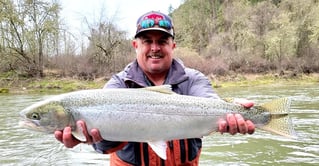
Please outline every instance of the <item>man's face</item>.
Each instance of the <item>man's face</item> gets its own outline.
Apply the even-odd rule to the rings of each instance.
[[[165,33],[160,31],[147,31],[142,34],[137,38],[133,41],[132,45],[136,50],[137,57],[137,61],[139,65],[145,73],[150,74],[166,74],[169,69],[172,62],[173,51],[176,45],[172,37]]]

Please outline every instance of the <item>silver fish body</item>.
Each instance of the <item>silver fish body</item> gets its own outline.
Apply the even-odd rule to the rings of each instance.
[[[81,133],[76,129],[75,122],[82,119],[86,122],[88,129],[97,128],[100,132],[103,139],[112,141],[151,142],[190,138],[200,138],[218,130],[218,122],[220,118],[224,118],[227,113],[241,113],[246,120],[251,120],[258,127],[285,136],[293,136],[294,132],[288,114],[290,100],[286,98],[277,100],[264,105],[246,109],[239,105],[222,101],[224,100],[181,95],[179,95],[169,90],[169,86],[161,86],[138,89],[107,89],[85,90],[68,93],[56,96],[32,105],[21,111],[21,115],[24,119],[23,124],[33,129],[49,132],[62,129],[67,126],[71,126],[74,131],[74,135],[80,137]]]

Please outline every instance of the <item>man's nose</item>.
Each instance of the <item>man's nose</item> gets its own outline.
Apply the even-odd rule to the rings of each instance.
[[[160,50],[160,47],[158,43],[157,42],[153,42],[151,46],[151,50],[154,52],[156,52]]]

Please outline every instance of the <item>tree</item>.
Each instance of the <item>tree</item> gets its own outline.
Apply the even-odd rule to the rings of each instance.
[[[125,33],[118,30],[117,29],[115,25],[114,25],[110,22],[102,22],[96,27],[91,27],[89,39],[90,43],[89,47],[93,48],[92,49],[92,55],[96,63],[100,65],[103,64],[110,65],[113,59],[115,49],[121,44],[122,44],[123,39],[125,39]]]
[[[117,66],[124,67],[118,64],[114,63],[117,62],[115,58],[118,58],[122,56],[127,56],[125,55],[117,55],[120,50],[127,50],[127,45],[126,32],[121,30],[117,27],[115,23],[112,19],[105,17],[105,11],[102,7],[100,14],[100,17],[98,21],[95,21],[91,24],[86,17],[85,19],[89,30],[89,34],[87,36],[89,40],[86,56],[88,56],[96,70],[101,72],[106,70],[109,71],[113,71]],[[113,18],[117,17],[115,15]]]
[[[250,15],[248,25],[250,30],[255,36],[252,46],[252,53],[255,55],[265,58],[266,56],[266,36],[269,31],[272,19],[276,16],[277,11],[275,5],[268,1],[265,1],[258,3],[250,10],[249,15]]]
[[[212,26],[212,21],[211,16],[212,12],[210,0],[188,0],[177,9],[173,12],[173,19],[175,24],[176,34],[176,41],[182,45],[182,46],[194,49],[198,52],[201,52],[208,44],[213,29]]]
[[[294,55],[296,55],[296,45],[297,39],[296,35],[297,31],[296,27],[290,21],[289,16],[290,15],[284,12],[283,12],[272,20],[271,25],[272,23],[272,28],[268,33],[266,37],[266,59],[272,62],[277,62],[279,68],[281,65],[281,61],[286,57],[290,57]]]
[[[44,44],[50,40],[52,36],[57,35],[59,30],[59,25],[58,21],[59,17],[60,5],[55,2],[50,3],[46,1],[34,0],[20,0],[14,1],[12,0],[2,1],[3,8],[6,14],[4,16],[4,20],[2,23],[1,31],[4,35],[3,37],[6,49],[8,48],[7,52],[13,55],[18,63],[13,67],[25,71],[28,75],[42,77],[44,68],[44,52],[46,44]]]

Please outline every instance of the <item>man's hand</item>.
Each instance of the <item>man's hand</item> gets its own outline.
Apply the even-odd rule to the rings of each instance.
[[[249,120],[244,120],[244,118],[239,114],[227,114],[226,117],[226,119],[220,119],[218,123],[219,127],[219,132],[223,133],[227,132],[233,135],[237,133],[246,134],[246,133],[251,134],[253,134],[255,130],[255,125]],[[254,104],[253,102],[245,99],[241,99],[237,98],[232,101],[237,104],[239,104],[246,108],[249,108],[253,106]]]
[[[62,143],[68,148],[72,148],[77,145],[81,143],[85,143],[90,144],[96,143],[102,141],[103,139],[100,134],[100,132],[96,129],[92,129],[90,132],[90,134],[88,133],[86,125],[84,121],[80,120],[76,123],[77,126],[83,133],[86,138],[86,140],[87,141],[83,142],[77,139],[73,136],[71,131],[71,127],[65,127],[63,131],[55,131],[54,136],[55,134],[56,139]]]

